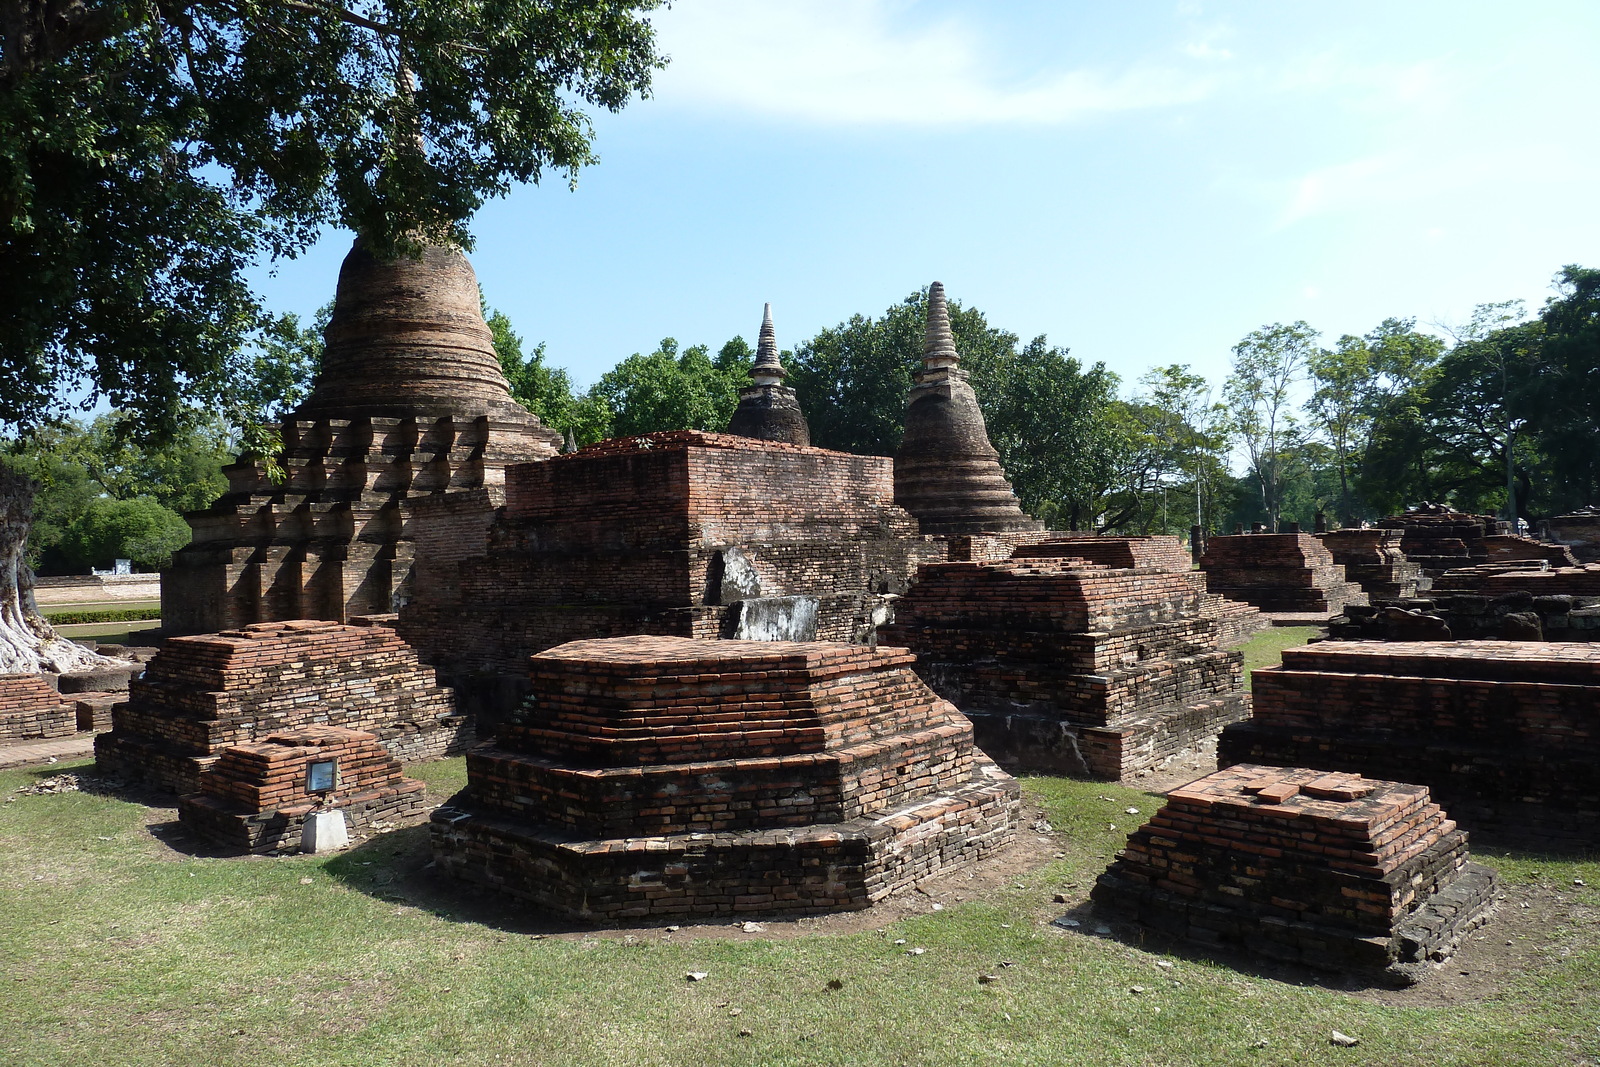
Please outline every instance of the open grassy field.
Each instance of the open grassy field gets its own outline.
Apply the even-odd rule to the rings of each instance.
[[[64,767],[0,771],[0,1063],[21,1065],[623,1064],[1051,1064],[1579,1064],[1600,1061],[1600,887],[1600,862],[1480,851],[1505,877],[1510,898],[1459,959],[1412,992],[1379,992],[1310,983],[1310,973],[1272,973],[1141,946],[1135,936],[1095,936],[1090,915],[1076,931],[1049,922],[1077,906],[1125,836],[1157,802],[1150,795],[1103,783],[1031,778],[1027,795],[1053,826],[1047,838],[1027,829],[1039,866],[1008,871],[1003,885],[979,894],[946,891],[941,911],[923,896],[833,930],[826,921],[774,922],[753,935],[728,927],[613,931],[563,927],[433,878],[422,829],[399,830],[337,856],[265,859],[214,857],[172,831],[173,812],[112,791],[16,796],[15,790]],[[416,769],[440,797],[462,784],[459,758]],[[1329,1047],[1334,1028],[1361,1040],[1355,1048]]]

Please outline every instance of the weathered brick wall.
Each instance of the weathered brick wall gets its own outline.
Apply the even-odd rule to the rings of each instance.
[[[1406,558],[1402,548],[1402,534],[1395,530],[1372,528],[1349,528],[1316,535],[1336,563],[1344,567],[1346,577],[1360,586],[1369,598],[1415,596],[1423,577],[1420,565]]]
[[[300,727],[325,724],[369,731],[412,757],[435,758],[462,749],[471,738],[471,724],[455,712],[449,691],[435,684],[433,674],[391,628],[302,621],[254,624],[241,630],[169,639],[147,667],[144,677],[131,682],[128,702],[113,707],[113,730],[96,738],[96,756],[102,773],[140,780],[179,793],[197,792],[200,772],[213,763],[221,749]]]
[[[1405,641],[1454,639],[1583,642],[1600,640],[1600,566],[1554,567],[1542,560],[1484,564],[1448,571],[1433,581],[1433,589],[1425,596],[1389,599],[1372,608],[1347,607],[1344,617],[1330,621],[1330,635],[1336,639]]]
[[[1430,961],[1449,956],[1464,935],[1480,923],[1495,899],[1493,873],[1468,861],[1467,838],[1433,801],[1426,787],[1313,770],[1240,764],[1175,789],[1155,816],[1135,833],[1091,893],[1097,908],[1121,915],[1166,935],[1210,945],[1242,948],[1273,958],[1324,968],[1388,972],[1389,977],[1411,983],[1428,973]]]
[[[422,817],[430,810],[423,783],[403,777],[401,765],[371,733],[324,725],[303,727],[271,734],[264,741],[243,743],[222,749],[216,761],[199,775],[199,792],[178,798],[179,822],[222,846],[258,853],[297,851],[306,817],[316,810],[341,810],[354,837],[377,824],[392,825]],[[325,761],[336,762],[336,788],[314,794],[307,789],[309,764]]]
[[[1365,603],[1365,594],[1346,579],[1344,571],[1314,535],[1301,533],[1216,536],[1209,540],[1199,565],[1206,572],[1209,591],[1254,605],[1266,612],[1336,613],[1347,603]]]
[[[69,737],[77,730],[75,705],[65,701],[60,693],[38,674],[0,674],[0,741],[18,741]]]
[[[1254,672],[1253,718],[1225,729],[1219,743],[1219,761],[1319,767],[1384,778],[1410,778],[1425,785],[1467,827],[1593,845],[1600,827],[1600,647],[1584,644],[1478,641],[1396,643],[1330,642],[1285,651],[1281,667]]]
[[[1379,520],[1378,527],[1403,531],[1401,546],[1407,558],[1422,567],[1425,576],[1436,577],[1451,569],[1485,562],[1489,555],[1483,539],[1488,535],[1510,533],[1509,524],[1492,516],[1458,513],[1441,508],[1426,508]]]
[[[693,637],[729,636],[731,602],[749,597],[806,596],[818,599],[817,639],[867,642],[919,562],[944,558],[944,543],[920,537],[910,516],[893,504],[892,461],[732,436],[683,431],[608,441],[543,463],[511,468],[504,507],[496,512],[491,497],[451,495],[412,507],[420,558],[399,623],[402,633],[449,678],[519,677],[530,654],[570,640],[641,634]],[[728,573],[745,567],[746,586],[731,590]]]
[[[1201,615],[1204,578],[1195,572],[1096,567],[1071,558],[1055,557],[994,562],[933,564],[921,569],[917,583],[898,605],[895,623],[881,631],[882,641],[909,646],[917,655],[917,671],[934,690],[956,704],[973,720],[979,746],[1005,765],[1119,780],[1152,768],[1211,739],[1220,725],[1245,715],[1240,653],[1220,648],[1214,623]]]
[[[906,651],[821,643],[715,641],[634,637],[570,643],[532,657],[531,696],[520,713],[468,756],[469,786],[433,818],[436,859],[443,870],[567,912],[594,918],[864,907],[884,894],[948,865],[985,856],[1008,840],[1018,806],[1017,786],[974,751],[970,723],[917,680]]]

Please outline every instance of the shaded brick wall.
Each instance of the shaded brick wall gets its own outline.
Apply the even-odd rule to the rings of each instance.
[[[0,674],[0,741],[18,741],[67,737],[75,733],[77,728],[77,716],[74,704],[64,701],[63,696],[38,674]]]

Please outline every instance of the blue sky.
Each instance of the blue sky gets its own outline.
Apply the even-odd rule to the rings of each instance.
[[[1086,361],[1103,361],[1129,384],[1153,365],[1183,362],[1220,382],[1235,341],[1261,324],[1305,318],[1331,341],[1394,316],[1460,324],[1476,303],[1521,298],[1537,309],[1562,264],[1600,265],[1600,217],[1592,208],[1600,163],[1593,104],[1600,96],[1600,3],[1578,2],[1057,2],[921,0],[679,0],[654,17],[670,63],[649,99],[595,120],[600,164],[582,173],[575,193],[559,177],[487,205],[474,222],[474,264],[489,301],[582,385],[665,336],[717,346],[737,333],[753,342],[767,300],[784,348],[856,313],[876,314],[935,278],[959,301],[1026,339],[1041,333]],[[311,254],[255,276],[271,307],[308,314],[330,297],[349,236],[330,233]]]

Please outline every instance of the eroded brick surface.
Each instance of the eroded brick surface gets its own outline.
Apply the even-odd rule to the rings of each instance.
[[[20,741],[69,737],[77,731],[77,714],[75,705],[64,700],[61,694],[39,674],[0,674],[0,741]]]
[[[1349,603],[1365,604],[1365,594],[1352,582],[1315,535],[1302,533],[1220,535],[1210,539],[1200,561],[1210,592],[1249,603],[1264,611],[1316,614],[1336,613]]]
[[[1324,968],[1383,971],[1403,981],[1415,981],[1425,973],[1430,960],[1444,959],[1483,918],[1494,897],[1493,873],[1468,861],[1467,835],[1432,801],[1427,787],[1318,770],[1239,764],[1172,791],[1158,813],[1135,833],[1091,893],[1096,905],[1166,934],[1210,945],[1240,947],[1273,958]]]
[[[130,688],[127,702],[112,707],[112,731],[96,738],[96,757],[101,773],[142,781],[181,794],[199,791],[200,775],[225,748],[302,727],[325,724],[372,732],[394,756],[409,763],[460,751],[471,739],[471,725],[454,710],[450,692],[435,683],[433,671],[418,662],[415,652],[388,627],[303,620],[260,624],[211,635],[171,638]]]
[[[468,756],[469,787],[433,816],[436,861],[447,872],[565,912],[591,918],[859,908],[937,871],[984,857],[1010,840],[1019,805],[1017,785],[974,750],[970,723],[917,679],[905,650],[818,643],[703,641],[666,637],[635,637],[572,642],[531,658],[532,695],[522,710]]]

